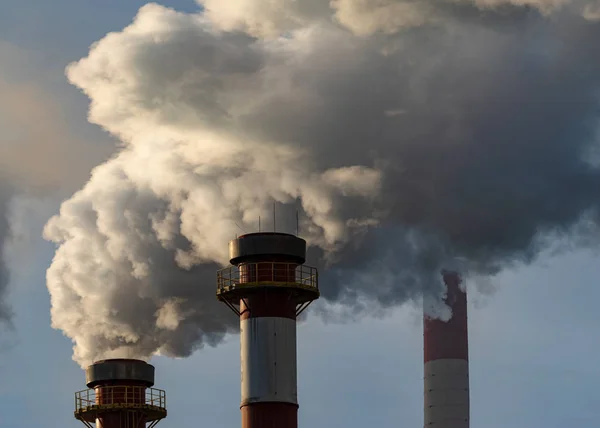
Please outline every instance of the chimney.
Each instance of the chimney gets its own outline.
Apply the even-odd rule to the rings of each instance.
[[[461,279],[457,272],[445,271],[441,273],[447,288],[447,296],[444,302],[452,309],[452,318],[447,322],[430,318],[424,314],[424,428],[468,428],[470,416],[469,393],[468,335],[467,318],[467,299],[466,292],[460,289]]]
[[[86,369],[86,381],[88,389],[75,393],[75,417],[88,427],[107,428],[152,428],[167,415],[165,391],[153,388],[155,370],[153,366],[141,360],[129,359],[108,359],[95,362]]]
[[[306,241],[293,235],[281,233],[254,233],[241,236],[229,243],[230,260],[231,266],[217,272],[217,298],[233,310],[240,319],[241,365],[241,428],[298,428],[296,329],[296,317],[314,300],[319,297],[317,270],[304,265],[306,254]]]

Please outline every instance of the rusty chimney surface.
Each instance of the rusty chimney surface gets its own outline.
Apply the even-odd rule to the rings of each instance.
[[[233,310],[240,319],[241,365],[241,428],[298,428],[298,418],[296,336],[296,318],[311,302],[319,297],[317,270],[304,265],[306,254],[306,241],[293,235],[272,232],[247,234],[229,242],[231,266],[217,273],[217,298]]]
[[[95,362],[86,369],[86,383],[89,389],[77,392],[75,396],[75,417],[88,427],[105,428],[132,428],[153,427],[167,415],[165,391],[153,388],[155,371],[154,367],[144,361],[133,359],[108,359]]]
[[[461,290],[461,278],[457,272],[444,271],[442,275],[448,291],[445,301],[452,311],[452,318],[447,322],[424,316],[424,428],[468,428],[470,416],[468,344],[467,296],[465,291]]]

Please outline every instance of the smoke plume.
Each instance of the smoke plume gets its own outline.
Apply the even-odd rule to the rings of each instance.
[[[369,310],[443,293],[439,270],[457,264],[465,274],[490,275],[515,262],[531,262],[552,236],[568,237],[576,245],[598,230],[600,191],[598,136],[600,64],[596,40],[600,40],[600,24],[594,23],[593,1],[378,1],[356,0],[316,1],[206,0],[203,13],[185,14],[152,3],[142,8],[130,26],[93,44],[87,57],[67,67],[67,75],[91,100],[89,119],[121,139],[125,146],[111,160],[97,167],[88,183],[68,200],[46,226],[45,236],[59,245],[47,278],[52,300],[52,323],[75,341],[74,358],[83,365],[103,356],[187,355],[205,344],[215,345],[237,322],[215,299],[215,270],[227,263],[227,242],[242,230],[256,230],[258,218],[269,218],[273,203],[301,208],[301,232],[310,244],[311,258],[322,268],[321,289],[326,300]]]

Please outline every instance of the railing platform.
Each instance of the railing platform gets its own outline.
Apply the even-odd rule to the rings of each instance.
[[[164,390],[139,386],[116,385],[114,386],[103,386],[97,389],[87,389],[75,393],[75,409],[74,413],[75,417],[87,425],[95,422],[96,418],[103,413],[122,410],[134,410],[144,414],[146,420],[153,426],[152,422],[157,422],[167,416],[166,403],[166,395]]]
[[[240,300],[247,297],[249,293],[267,288],[276,288],[288,291],[295,296],[300,305],[311,302],[320,296],[318,284],[318,272],[316,268],[309,266],[278,262],[259,262],[255,263],[245,263],[239,266],[229,266],[217,272],[217,298],[235,310],[234,306],[239,305]]]

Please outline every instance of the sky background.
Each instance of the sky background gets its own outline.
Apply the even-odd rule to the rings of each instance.
[[[557,257],[543,256],[533,265],[505,272],[494,279],[494,288],[487,296],[473,290],[469,296],[472,426],[491,428],[593,426],[600,423],[598,413],[600,372],[595,366],[600,347],[597,331],[600,324],[597,253],[574,252]],[[300,425],[306,427],[421,426],[422,422],[422,332],[420,316],[417,308],[401,307],[379,319],[363,318],[347,324],[326,324],[314,318],[300,324],[298,339]],[[48,216],[57,210],[59,198],[53,196],[31,205],[7,254],[13,274],[10,297],[15,313],[14,330],[3,333],[0,354],[0,426],[16,428],[38,426],[65,428],[81,425],[73,417],[74,392],[85,388],[83,371],[71,360],[72,346],[69,340],[50,327],[49,297],[45,284],[45,272],[52,259],[54,247],[40,238],[41,229]],[[49,114],[62,120],[65,138],[81,142],[98,164],[114,150],[116,141],[86,122],[87,98],[66,82],[64,66],[86,55],[90,45],[108,32],[121,29],[130,22],[143,1],[39,0],[0,0],[0,81],[7,82],[12,98],[24,91]],[[169,416],[159,426],[177,428],[193,425],[220,427],[239,427],[239,337],[232,336],[217,348],[201,349],[188,359],[155,358],[157,387],[167,391]],[[197,10],[197,6],[190,0],[160,2],[185,12]],[[83,185],[83,180],[65,183],[61,198]],[[89,168],[85,166],[78,179],[84,180]]]

